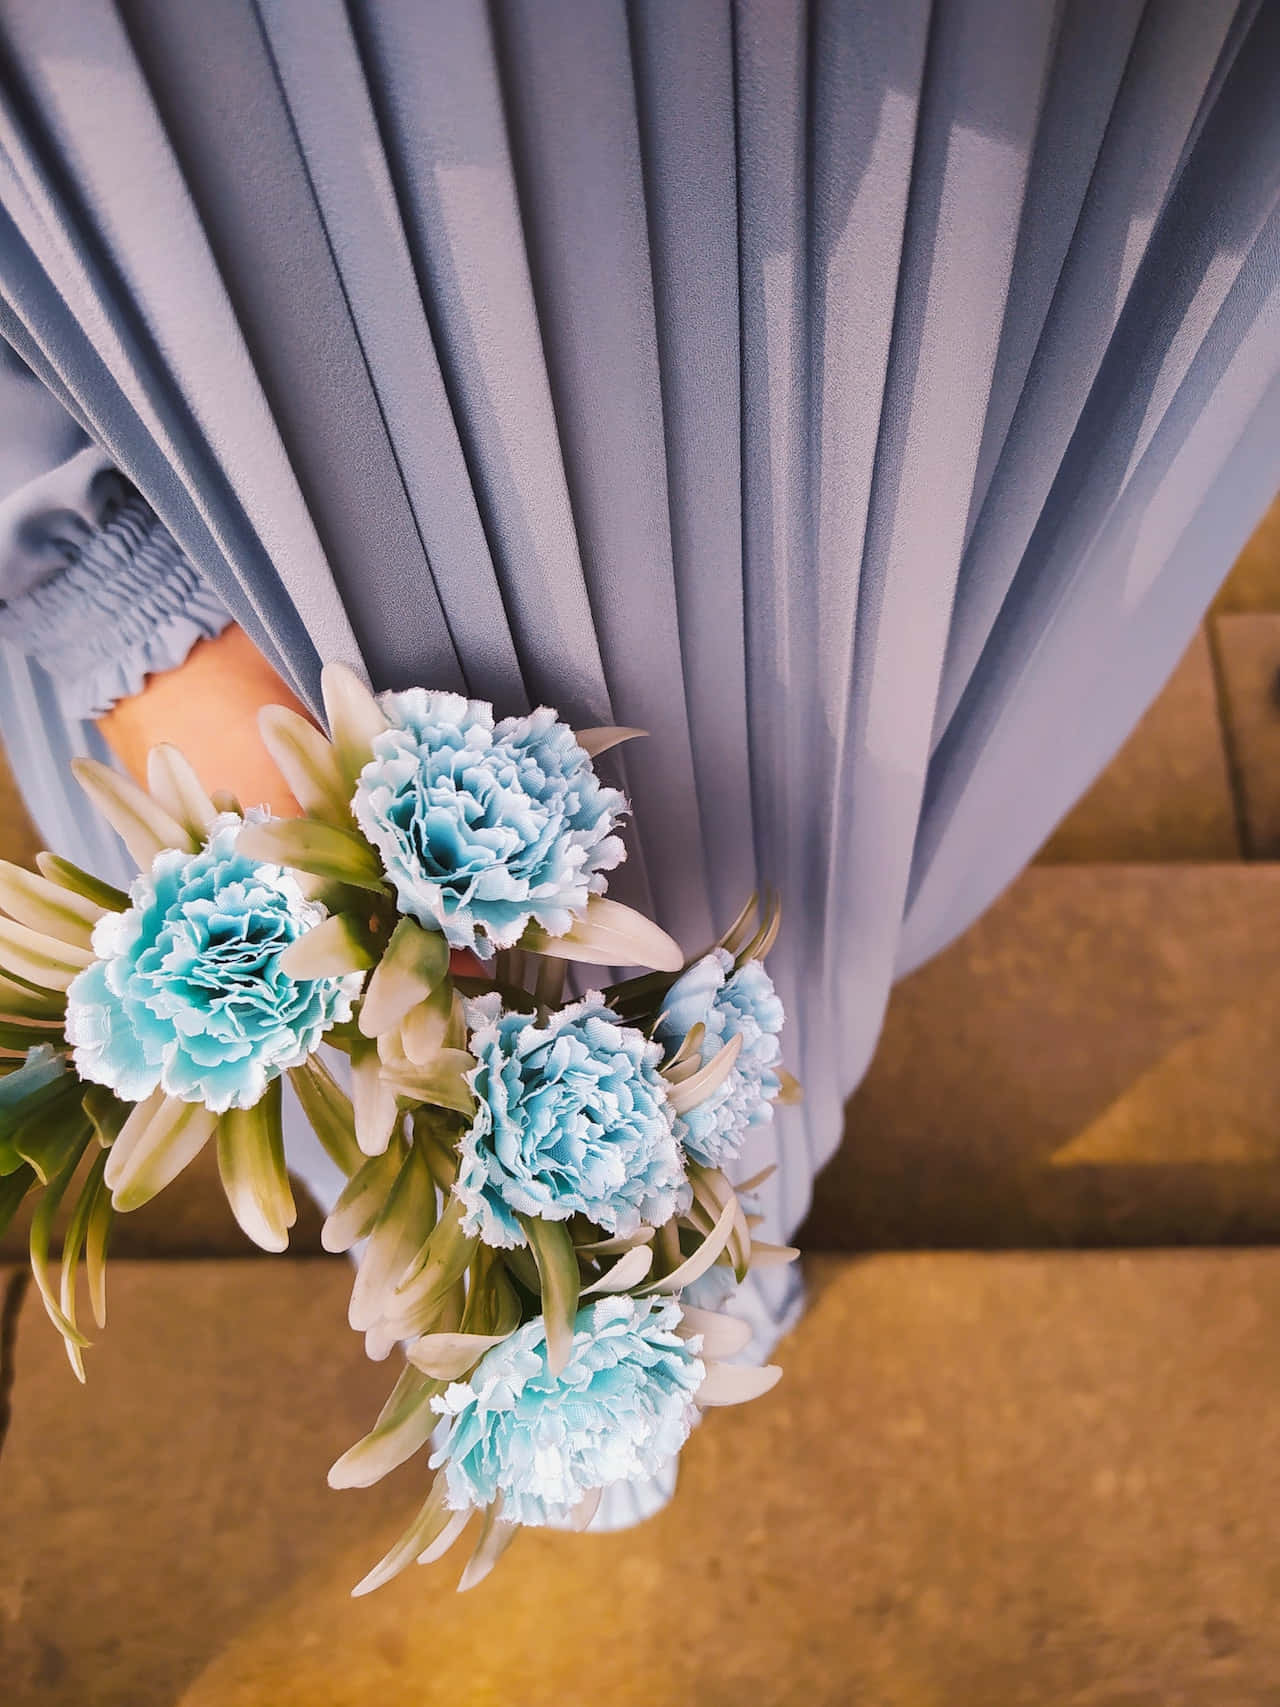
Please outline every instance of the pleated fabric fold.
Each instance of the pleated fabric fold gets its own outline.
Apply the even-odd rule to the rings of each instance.
[[[361,664],[378,688],[419,681],[491,698],[504,712],[552,702],[574,721],[633,723],[651,732],[617,761],[635,806],[634,853],[617,889],[696,948],[722,929],[752,887],[778,891],[787,923],[773,961],[807,1102],[762,1136],[743,1168],[780,1164],[764,1195],[773,1232],[792,1232],[841,1133],[843,1102],[870,1060],[891,981],[962,931],[1014,875],[1123,739],[1171,670],[1239,546],[1280,483],[1280,10],[1193,0],[898,0],[869,4],[759,0],[201,0],[9,0],[0,10],[0,330],[140,489],[231,611],[313,705],[323,659]],[[36,672],[5,650],[0,665],[4,736],[39,817],[70,852],[104,863],[48,762],[91,737],[60,722]]]

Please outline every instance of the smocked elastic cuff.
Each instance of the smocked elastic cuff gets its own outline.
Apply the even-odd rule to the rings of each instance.
[[[133,494],[123,500],[62,570],[0,607],[0,636],[36,660],[53,679],[63,712],[72,719],[101,716],[119,700],[139,692],[147,675],[178,667],[199,639],[216,637],[232,620],[143,498]]]

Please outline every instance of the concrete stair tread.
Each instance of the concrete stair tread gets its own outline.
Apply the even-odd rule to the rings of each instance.
[[[1207,1150],[1191,1161],[1180,1139],[1163,1167],[1117,1155],[1095,1166],[1053,1167],[1052,1159],[1176,1049],[1216,1026],[1231,1007],[1247,1008],[1280,963],[1280,867],[1275,864],[1042,866],[1030,868],[962,939],[895,988],[872,1069],[848,1103],[844,1144],[817,1184],[814,1208],[800,1239],[811,1249],[1265,1241],[1280,1236],[1280,1172],[1268,1160],[1218,1167]],[[1197,1093],[1207,1132],[1222,1111],[1249,1108],[1263,1132],[1280,1096],[1280,1062],[1263,1035],[1255,1048],[1226,1051],[1222,1074],[1204,1079]],[[1148,1096],[1147,1127],[1186,1125],[1185,1085],[1171,1075]]]
[[[393,1370],[368,1366],[342,1320],[347,1277],[335,1265],[287,1260],[115,1265],[111,1325],[91,1357],[89,1392],[77,1389],[34,1297],[27,1297],[18,1324],[12,1422],[1,1460],[10,1541],[0,1556],[0,1635],[7,1707],[182,1703],[189,1707],[474,1703],[802,1704],[965,1702],[1114,1707],[1211,1701],[1220,1707],[1266,1702],[1280,1663],[1280,1533],[1273,1519],[1280,1440],[1280,1251],[922,1255],[810,1261],[811,1310],[779,1351],[787,1378],[766,1400],[710,1416],[688,1446],[677,1502],[643,1529],[612,1537],[524,1535],[488,1584],[454,1599],[450,1564],[412,1571],[378,1595],[353,1603],[346,1592],[416,1506],[424,1478],[412,1464],[375,1492],[334,1494],[323,1486],[324,1466],[372,1418]]]

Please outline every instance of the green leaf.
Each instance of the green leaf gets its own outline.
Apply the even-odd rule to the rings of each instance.
[[[620,744],[635,738],[647,736],[648,731],[637,727],[617,726],[600,726],[576,732],[575,739],[578,745],[590,756],[594,758]]]
[[[427,1066],[419,1068],[410,1064],[394,1068],[383,1066],[381,1072],[383,1083],[407,1103],[425,1103],[452,1110],[469,1120],[474,1118],[476,1103],[465,1077],[476,1065],[474,1058],[465,1050],[441,1049]]]
[[[65,1016],[66,1001],[64,993],[52,991],[45,987],[35,985],[0,968],[0,1012],[6,1017],[49,1021],[61,1025]]]
[[[106,1256],[115,1213],[104,1177],[97,1191],[86,1229],[85,1266],[90,1303],[96,1324],[100,1330],[106,1325]],[[105,1176],[105,1156],[103,1160]]]
[[[47,1184],[61,1171],[69,1154],[81,1152],[92,1130],[80,1107],[75,1080],[70,1078],[66,1087],[61,1087],[59,1096],[29,1115],[9,1141],[22,1160],[32,1165],[41,1182]]]
[[[49,1270],[49,1247],[52,1224],[68,1185],[90,1140],[90,1135],[86,1130],[81,1147],[71,1152],[63,1167],[48,1185],[33,1217],[29,1238],[29,1247],[32,1272],[46,1312],[63,1337],[73,1345],[83,1347],[89,1343],[87,1337],[66,1317],[55,1294]]]
[[[129,1212],[151,1200],[193,1160],[213,1134],[219,1117],[200,1104],[185,1102],[158,1091],[133,1109],[109,1152],[105,1175],[116,1211]]]
[[[15,920],[31,929],[83,949],[89,948],[93,926],[106,913],[104,908],[39,876],[9,862],[0,860],[0,907]]]
[[[96,808],[119,834],[142,871],[149,871],[156,855],[167,849],[181,849],[188,852],[197,852],[200,840],[155,802],[148,793],[104,764],[92,759],[79,758],[72,761],[72,772]]]
[[[414,1366],[433,1378],[446,1382],[460,1379],[475,1366],[488,1350],[501,1343],[509,1336],[504,1333],[489,1335],[459,1332],[449,1333],[425,1334],[409,1344],[405,1354]]]
[[[415,1337],[432,1329],[450,1293],[464,1274],[474,1255],[479,1239],[462,1231],[464,1207],[456,1197],[450,1197],[418,1257],[395,1290],[393,1308],[387,1309],[386,1326],[399,1338]]]
[[[425,930],[408,917],[400,919],[367,986],[359,1017],[360,1029],[366,1037],[375,1038],[400,1023],[413,1008],[431,996],[447,975],[449,963],[449,945],[441,932]]]
[[[309,819],[299,818],[246,824],[237,837],[237,847],[247,857],[264,862],[288,866],[323,879],[351,884],[358,888],[377,890],[383,886],[383,872],[375,851],[355,831]]]
[[[285,1163],[281,1115],[282,1093],[279,1079],[273,1081],[257,1104],[249,1110],[232,1109],[219,1118],[217,1128],[217,1161],[222,1185],[233,1214],[248,1238],[264,1250],[279,1252],[288,1248],[289,1230],[296,1221],[297,1213]]]
[[[443,1392],[447,1384],[428,1377],[412,1366],[406,1366],[370,1432],[350,1448],[334,1463],[328,1474],[329,1486],[336,1489],[371,1486],[426,1445],[440,1418],[431,1406],[431,1400]]]
[[[313,926],[292,942],[279,956],[277,967],[290,978],[301,981],[342,977],[350,973],[368,970],[377,960],[376,941],[362,920],[349,913],[334,915]]]
[[[373,740],[391,726],[371,692],[349,667],[339,663],[330,663],[322,670],[321,687],[326,715],[339,767],[350,797],[360,772],[371,759]]]
[[[0,916],[0,970],[48,990],[65,991],[79,972],[91,964],[95,958],[91,949],[68,943]]]
[[[349,1303],[348,1322],[355,1331],[365,1332],[381,1318],[391,1293],[425,1245],[436,1221],[436,1186],[426,1159],[416,1145],[411,1146],[376,1218],[361,1256]]]
[[[30,1025],[0,1017],[0,1050],[9,1050],[24,1057],[30,1049],[45,1044],[60,1046],[64,1043],[61,1031],[53,1028]]]
[[[726,1204],[713,1230],[690,1256],[671,1272],[658,1278],[641,1289],[641,1296],[677,1292],[710,1269],[726,1246],[733,1232],[738,1206],[735,1198]]]
[[[353,1041],[351,1051],[352,1101],[357,1141],[365,1155],[381,1154],[401,1124],[396,1091],[386,1076],[375,1044],[360,1038]]]
[[[538,1270],[550,1373],[557,1376],[567,1363],[571,1349],[580,1283],[578,1260],[567,1224],[523,1216],[518,1219],[534,1255]]]
[[[684,968],[684,956],[678,944],[660,927],[635,910],[594,894],[568,934],[553,938],[537,924],[528,926],[518,946],[527,951],[585,963],[625,966],[638,965],[676,973]]]
[[[313,1055],[299,1066],[288,1070],[288,1076],[308,1121],[325,1151],[340,1170],[348,1178],[358,1171],[365,1159],[356,1140],[351,1102],[334,1080],[317,1055]]]
[[[488,1576],[517,1533],[519,1524],[501,1519],[501,1495],[486,1509],[475,1548],[458,1583],[458,1593],[465,1592],[476,1586]]]
[[[104,1149],[109,1148],[118,1136],[135,1105],[125,1103],[104,1086],[91,1084],[82,1087],[82,1106],[93,1126],[100,1146]]]
[[[97,878],[71,862],[47,851],[40,851],[34,858],[41,874],[49,881],[86,899],[107,911],[123,911],[129,906],[129,897],[125,892]]]
[[[455,1539],[470,1513],[454,1513],[447,1504],[445,1478],[437,1474],[426,1499],[413,1521],[391,1549],[356,1586],[351,1592],[353,1597],[360,1597],[387,1583],[415,1560],[421,1553],[450,1532]]]
[[[734,1067],[743,1045],[743,1035],[737,1032],[707,1063],[675,1082],[671,1082],[668,1072],[668,1100],[676,1115],[683,1115],[703,1102],[722,1086]]]
[[[344,780],[335,750],[324,734],[300,713],[281,705],[267,705],[258,714],[259,731],[264,744],[305,814],[344,827],[351,823],[350,799],[352,790]]]
[[[0,1178],[0,1236],[6,1231],[20,1206],[36,1183],[35,1171],[26,1163]]]
[[[99,1152],[79,1196],[63,1239],[59,1295],[60,1310],[65,1318],[78,1332],[76,1297],[76,1282],[81,1252],[85,1245],[88,1228],[100,1193],[104,1193],[103,1178],[106,1156]],[[82,1384],[85,1380],[82,1347],[68,1340],[63,1341],[73,1372]]]
[[[357,1166],[322,1226],[321,1241],[324,1250],[337,1254],[345,1251],[370,1232],[403,1165],[406,1152],[403,1142],[398,1138],[381,1154],[367,1159],[356,1150]]]
[[[177,747],[169,743],[160,743],[150,749],[147,759],[148,788],[154,801],[199,844],[207,838],[218,811],[190,763]]]

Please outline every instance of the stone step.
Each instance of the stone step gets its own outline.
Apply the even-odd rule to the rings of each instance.
[[[986,1703],[1007,1707],[1255,1707],[1272,1700],[1280,1663],[1280,1532],[1274,1520],[1280,1452],[1280,1251],[883,1256],[809,1261],[810,1311],[779,1350],[784,1382],[755,1405],[711,1413],[687,1448],[676,1503],[643,1528],[615,1536],[524,1535],[481,1588],[455,1598],[456,1564],[413,1569],[378,1594],[352,1602],[347,1591],[417,1507],[424,1476],[411,1464],[374,1492],[329,1493],[324,1466],[370,1420],[393,1371],[367,1365],[343,1321],[346,1279],[330,1265],[289,1261],[116,1265],[110,1328],[90,1356],[89,1390],[78,1390],[33,1296],[18,1316],[11,1425],[1,1458],[7,1529],[0,1561],[0,1638],[6,1707],[314,1707],[617,1703],[830,1707]]]
[[[1280,1136],[1280,1062],[1274,974],[1280,963],[1280,865],[1037,866],[1027,871],[962,939],[895,988],[872,1069],[849,1102],[843,1147],[818,1182],[813,1211],[800,1238],[809,1249],[1262,1242],[1280,1238],[1280,1176],[1271,1147]],[[1135,1086],[1141,1081],[1145,1149],[1132,1143]],[[1092,1151],[1054,1159],[1088,1130]],[[1192,1063],[1179,1067],[1173,1055],[1200,1038]]]

